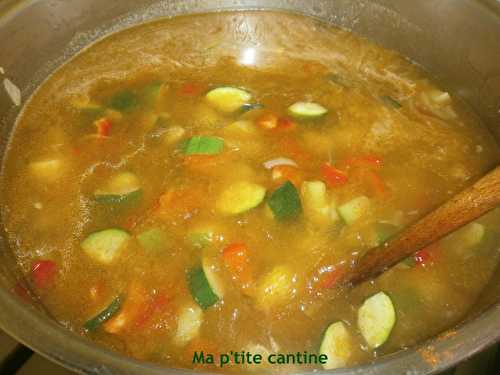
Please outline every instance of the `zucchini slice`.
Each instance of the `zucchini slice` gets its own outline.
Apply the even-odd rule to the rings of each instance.
[[[103,189],[96,190],[94,193],[95,200],[99,203],[108,204],[114,204],[130,202],[139,199],[142,195],[142,191],[138,177],[134,174],[130,172],[123,172],[111,178]]]
[[[206,94],[206,98],[208,102],[214,107],[219,110],[226,113],[232,113],[242,109],[242,107],[246,104],[252,99],[252,95],[248,92],[242,89],[237,88],[233,87],[220,87],[211,90]]]
[[[264,199],[267,190],[262,186],[254,183],[246,182],[238,182],[231,185],[221,193],[216,202],[216,210],[220,213],[227,215],[234,215],[242,213],[258,206]]]
[[[337,209],[340,216],[346,224],[350,225],[359,219],[366,214],[366,213],[370,208],[370,200],[365,196],[359,196],[338,207]]]
[[[185,345],[199,334],[200,329],[203,322],[203,311],[197,305],[191,304],[182,308],[179,312],[177,322],[177,329],[174,337],[174,341],[176,345],[181,346]]]
[[[92,318],[87,321],[84,325],[84,329],[88,332],[94,331],[105,322],[115,315],[120,309],[122,304],[122,296],[118,296],[102,311]]]
[[[329,112],[326,108],[319,104],[311,102],[297,102],[290,106],[288,109],[289,114],[293,117],[297,119],[307,119],[312,120],[320,118],[327,114]]]
[[[114,109],[122,112],[131,110],[138,104],[138,100],[137,96],[133,91],[129,90],[123,90],[118,92],[112,97],[110,101],[109,106]]]
[[[189,288],[192,295],[194,299],[198,304],[204,310],[218,302],[219,298],[212,288],[206,275],[202,267],[198,267],[190,270],[187,275],[187,279]]]
[[[217,297],[221,300],[224,295],[224,287],[223,283],[221,279],[217,273],[215,260],[207,257],[204,257],[202,261],[202,268],[210,287]]]
[[[142,248],[149,252],[158,252],[165,249],[171,244],[169,239],[166,233],[161,228],[155,227],[144,231],[137,235],[137,239]]]
[[[83,240],[80,245],[86,254],[96,261],[103,264],[111,264],[126,246],[128,244],[131,237],[126,231],[120,229],[116,229],[108,229],[92,233]]]
[[[284,220],[296,217],[302,212],[302,206],[299,194],[297,190],[293,184],[289,180],[281,186],[272,193],[268,200],[268,204],[273,213],[274,217],[279,220]]]
[[[51,159],[47,160],[32,162],[28,165],[31,173],[38,178],[53,181],[61,177],[64,168],[63,164],[64,164],[62,160],[58,159]]]
[[[365,300],[363,304],[358,311],[358,326],[361,333],[368,345],[373,349],[377,348],[386,342],[396,322],[396,313],[391,298],[383,292],[379,292]]]
[[[331,222],[330,211],[330,205],[327,200],[326,185],[321,181],[304,181],[301,186],[301,190],[303,201],[304,210],[306,217],[316,224],[328,224]]]
[[[198,249],[202,249],[206,247],[212,243],[216,240],[216,236],[215,229],[208,225],[206,226],[200,226],[190,229],[187,234],[185,240],[186,238],[187,243],[193,247]]]
[[[260,279],[257,285],[256,295],[255,295],[257,307],[264,311],[268,311],[274,308],[287,304],[295,295],[294,285],[295,281],[295,276],[289,267],[281,265],[274,268]]]
[[[320,348],[320,354],[323,354],[327,356],[327,361],[322,367],[327,370],[345,367],[347,364],[352,352],[352,344],[351,337],[343,322],[338,321],[329,325],[323,336]]]

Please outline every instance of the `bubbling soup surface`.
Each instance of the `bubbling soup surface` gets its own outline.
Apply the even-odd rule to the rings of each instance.
[[[3,175],[3,216],[10,245],[34,290],[53,317],[70,330],[131,357],[168,366],[232,372],[253,371],[286,372],[352,366],[413,345],[460,322],[496,269],[500,253],[494,248],[500,217],[496,210],[392,268],[382,276],[338,296],[332,293],[337,279],[368,249],[380,244],[467,185],[499,161],[499,150],[486,130],[464,104],[435,84],[421,69],[400,56],[349,33],[302,16],[269,12],[228,12],[180,17],[141,25],[107,37],[83,51],[49,78],[29,101],[12,135]],[[263,364],[193,364],[194,352],[214,354],[242,351],[263,355]],[[270,353],[325,354],[325,364],[270,364],[266,359]]]

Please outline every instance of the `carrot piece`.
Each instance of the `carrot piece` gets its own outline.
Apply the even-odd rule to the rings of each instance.
[[[94,125],[97,127],[97,135],[100,137],[108,137],[110,134],[112,126],[112,124],[110,120],[104,117],[95,121]]]
[[[249,255],[249,251],[245,244],[239,243],[235,243],[224,248],[223,253],[223,259],[226,266],[228,268],[232,275],[233,280],[237,280],[245,287],[250,285],[253,281],[253,273],[250,261]]]
[[[278,165],[273,168],[271,176],[273,181],[276,185],[280,185],[287,181],[292,182],[298,189],[303,181],[303,176],[297,168],[289,165]]]
[[[347,168],[365,166],[377,167],[381,167],[383,164],[383,160],[379,157],[375,155],[364,155],[362,156],[346,158],[341,164]]]
[[[185,213],[199,208],[207,204],[206,197],[207,192],[206,190],[206,186],[199,186],[182,187],[178,189],[171,189],[164,193],[160,196],[158,208],[154,213],[159,213],[169,211],[176,213]]]
[[[56,275],[57,271],[57,264],[50,260],[43,260],[35,262],[32,266],[31,273],[31,277],[35,287],[40,289],[48,287],[53,281]]]
[[[265,113],[257,118],[256,123],[257,125],[263,129],[267,129],[267,130],[271,129],[275,129],[278,125],[278,118],[276,115],[269,113]]]
[[[324,163],[321,168],[321,173],[323,178],[328,186],[332,188],[345,185],[348,181],[348,177],[346,173],[334,167],[328,163]]]
[[[170,302],[170,298],[164,291],[155,295],[146,302],[141,308],[135,321],[135,328],[142,328],[148,324],[156,313],[163,312]]]
[[[292,119],[285,117],[280,117],[277,122],[276,126],[273,130],[277,132],[287,132],[295,130],[296,126],[296,124]]]
[[[201,84],[193,83],[186,83],[182,85],[178,91],[178,95],[183,96],[197,96],[201,94],[206,88],[206,86]]]

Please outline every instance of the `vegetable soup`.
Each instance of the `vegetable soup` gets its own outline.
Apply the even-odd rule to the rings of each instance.
[[[496,210],[390,269],[377,279],[338,293],[336,282],[366,250],[379,245],[472,182],[499,161],[499,148],[468,107],[432,80],[422,69],[396,54],[352,34],[299,15],[269,12],[222,12],[165,19],[118,32],[85,49],[46,80],[25,107],[12,136],[4,165],[2,213],[9,243],[33,290],[53,317],[70,330],[126,355],[166,366],[228,372],[256,371],[287,372],[355,366],[413,345],[460,322],[496,269],[500,254],[497,249],[500,214]],[[208,357],[232,352],[260,354],[262,364],[209,362]],[[291,358],[273,363],[278,353]]]

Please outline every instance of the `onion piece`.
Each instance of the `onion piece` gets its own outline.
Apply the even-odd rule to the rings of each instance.
[[[294,161],[290,159],[282,157],[281,157],[270,160],[269,160],[263,163],[263,166],[267,169],[271,169],[277,166],[284,165],[296,167],[298,167],[297,163]]]

